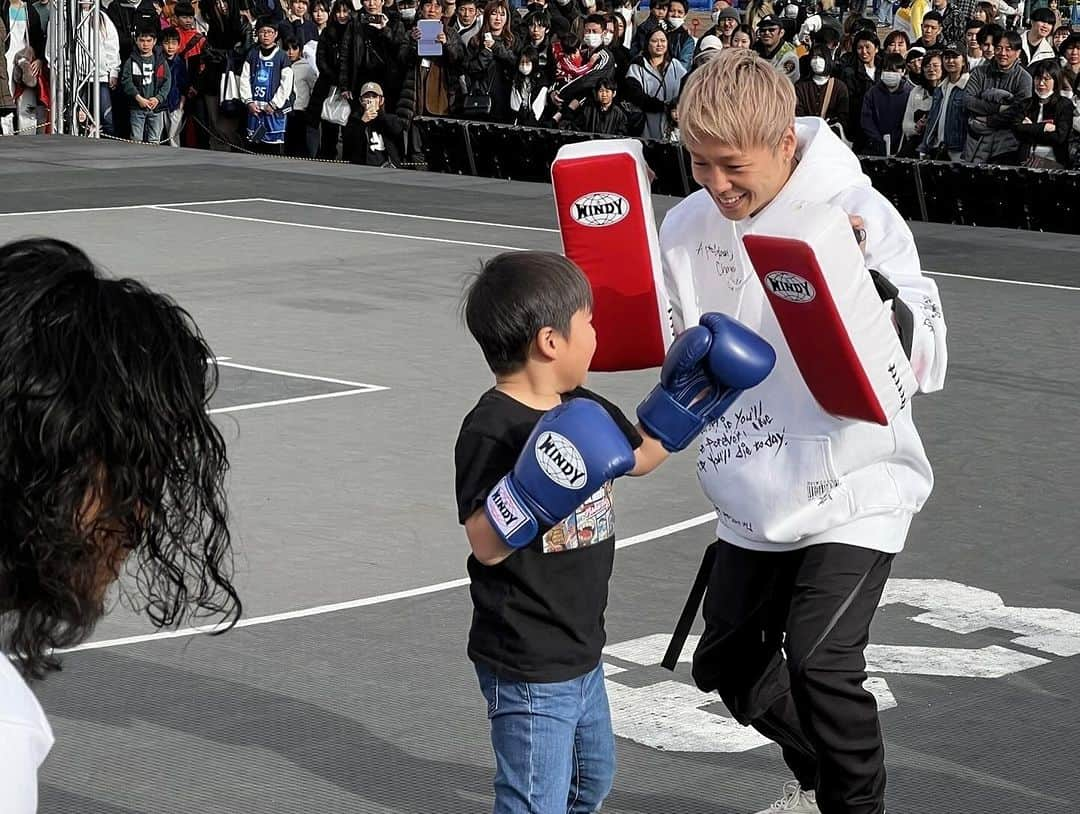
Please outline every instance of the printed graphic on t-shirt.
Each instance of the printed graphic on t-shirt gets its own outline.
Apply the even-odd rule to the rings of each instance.
[[[608,539],[614,535],[613,493],[612,482],[608,481],[594,493],[569,517],[548,531],[543,538],[543,550],[545,554],[555,553],[583,548]]]

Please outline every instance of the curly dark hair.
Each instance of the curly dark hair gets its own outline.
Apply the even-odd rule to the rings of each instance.
[[[124,566],[135,573],[136,596],[126,595],[159,627],[177,626],[187,619],[215,617],[224,632],[240,618],[241,602],[231,582],[232,556],[223,483],[228,464],[224,440],[206,410],[218,381],[214,357],[190,315],[170,299],[131,279],[105,279],[81,250],[60,240],[31,239],[0,246],[0,646],[27,678],[40,678],[60,665],[52,649],[70,647],[85,639],[103,614],[106,589]]]

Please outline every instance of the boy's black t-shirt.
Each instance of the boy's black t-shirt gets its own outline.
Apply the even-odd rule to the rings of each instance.
[[[468,645],[468,657],[511,681],[564,682],[592,670],[599,662],[605,641],[604,618],[613,563],[615,534],[612,486],[610,480],[579,507],[576,513],[494,566],[484,566],[470,553],[467,564],[474,610]],[[464,419],[455,448],[456,484],[459,520],[462,524],[484,503],[488,493],[503,476],[512,470],[535,424],[544,414],[495,389],[488,390]],[[635,449],[643,443],[640,435],[617,406],[582,387],[563,395],[563,401],[580,397],[593,399],[607,410]]]

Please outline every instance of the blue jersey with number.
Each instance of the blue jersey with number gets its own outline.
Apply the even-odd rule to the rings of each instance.
[[[289,66],[288,58],[282,50],[275,48],[268,56],[264,56],[259,48],[255,47],[248,56],[252,102],[269,104],[280,88],[283,70]],[[247,127],[249,141],[266,144],[284,144],[287,114],[292,107],[292,94],[283,107],[273,112],[248,113]]]

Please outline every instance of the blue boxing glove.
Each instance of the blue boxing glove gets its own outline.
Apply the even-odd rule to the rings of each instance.
[[[743,391],[760,383],[775,365],[775,352],[769,343],[737,321],[718,313],[709,313],[702,316],[700,323],[679,335],[668,350],[660,375],[660,382],[638,407],[637,414],[642,426],[671,453],[687,447],[707,425],[720,417]]]
[[[525,547],[539,534],[541,526],[553,526],[569,516],[608,480],[624,475],[635,466],[635,456],[627,438],[604,408],[596,401],[577,397],[545,413],[533,430],[512,471],[501,479],[487,496],[484,509],[491,525],[506,544],[513,548]]]

